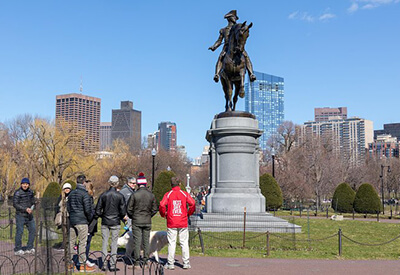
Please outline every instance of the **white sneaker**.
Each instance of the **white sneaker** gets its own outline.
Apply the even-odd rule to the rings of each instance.
[[[91,267],[95,266],[95,263],[93,263],[88,260],[87,259],[86,264],[87,266]]]
[[[19,251],[15,251],[14,255],[24,255],[25,252],[22,250],[17,250]]]
[[[175,268],[173,264],[168,264],[168,262],[165,266],[165,269],[172,270],[176,269]]]
[[[188,263],[183,265],[183,269],[190,269],[191,267],[192,266]]]
[[[29,250],[27,250],[23,253],[27,254],[31,254],[31,255],[35,254],[35,249],[33,248]]]

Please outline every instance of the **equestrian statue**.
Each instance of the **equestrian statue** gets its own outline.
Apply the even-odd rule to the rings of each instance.
[[[214,77],[214,81],[217,82],[221,79],[221,83],[224,91],[226,102],[225,111],[235,111],[236,104],[239,97],[243,98],[245,94],[244,89],[244,84],[246,69],[248,72],[250,81],[252,82],[257,79],[254,74],[251,61],[245,49],[245,45],[249,34],[249,30],[252,26],[252,23],[246,26],[246,21],[242,23],[235,23],[239,19],[236,10],[232,10],[223,17],[228,20],[228,25],[220,30],[220,34],[218,40],[208,49],[214,51],[224,42],[223,48],[218,59]],[[232,100],[233,87],[235,92]]]

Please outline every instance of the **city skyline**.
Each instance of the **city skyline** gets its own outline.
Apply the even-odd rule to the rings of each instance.
[[[179,128],[179,144],[185,145],[189,156],[193,158],[200,155],[204,146],[209,144],[204,138],[214,115],[224,110],[224,99],[221,85],[213,82],[214,69],[220,49],[215,52],[207,50],[217,39],[220,30],[227,22],[223,17],[229,10],[237,9],[240,22],[253,22],[246,48],[255,70],[283,77],[285,81],[285,119],[300,124],[313,119],[315,107],[334,106],[348,106],[348,117],[358,116],[373,121],[375,129],[382,129],[384,124],[400,122],[400,111],[397,107],[400,97],[400,54],[400,38],[395,34],[400,26],[400,2],[368,0],[320,1],[230,1],[174,2],[132,3],[128,1],[109,2],[89,1],[50,2],[4,1],[0,4],[0,32],[7,42],[0,45],[0,57],[2,61],[0,68],[0,123],[26,113],[54,119],[54,97],[59,94],[78,93],[82,78],[82,93],[102,99],[101,122],[111,121],[111,110],[123,100],[133,101],[142,114],[142,135],[154,132],[160,121],[174,121]],[[237,110],[244,110],[244,99],[238,101]]]

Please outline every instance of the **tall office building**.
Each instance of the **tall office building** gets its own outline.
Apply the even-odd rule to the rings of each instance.
[[[157,150],[159,149],[158,147],[159,131],[156,131],[156,132],[148,134],[147,139],[147,148],[153,149],[151,148],[153,148]]]
[[[176,151],[177,145],[177,130],[176,123],[170,122],[160,122],[158,126],[159,135],[157,139],[159,147],[161,146],[164,150],[169,151]]]
[[[249,82],[249,79],[245,84],[245,111],[254,114],[258,121],[260,130],[263,130],[263,133],[259,140],[261,149],[266,151],[268,139],[275,134],[277,129],[284,121],[284,79],[281,77],[271,75],[258,72],[254,72],[256,76],[257,80],[253,82]]]
[[[330,118],[336,118],[343,119],[347,119],[347,107],[343,107],[333,108],[326,107],[322,108],[314,108],[314,114],[316,123],[317,122],[322,122],[330,120]]]
[[[356,118],[342,119],[334,119],[322,122],[310,121],[299,127],[298,143],[300,144],[313,137],[321,137],[331,142],[334,151],[350,164],[355,165],[355,166],[364,162],[366,153],[368,149],[369,143],[373,142],[373,122],[371,121],[355,117]]]
[[[112,125],[111,134],[112,142],[117,139],[121,139],[125,141],[129,145],[132,150],[141,150],[141,112],[133,109],[133,103],[130,101],[121,101],[121,109],[112,109]]]
[[[99,150],[100,128],[100,121],[101,99],[81,94],[71,93],[72,94],[56,95],[56,125],[60,125],[61,121],[72,124],[76,130],[85,130],[85,138],[82,147],[86,152],[94,152]]]
[[[398,158],[399,156],[399,143],[397,138],[393,137],[389,134],[385,135],[378,135],[374,142],[370,143],[369,144],[369,153],[371,157],[374,156],[380,159],[385,158],[391,158],[395,157]]]
[[[112,144],[111,135],[112,123],[110,122],[101,122],[100,125],[100,151],[103,151],[108,150],[111,148]]]
[[[384,124],[384,129],[382,130],[375,130],[374,133],[374,139],[377,139],[378,135],[390,135],[397,138],[397,140],[400,140],[400,123],[391,123],[387,124]]]

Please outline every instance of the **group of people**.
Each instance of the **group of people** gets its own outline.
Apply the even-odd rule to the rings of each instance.
[[[133,268],[140,268],[140,252],[143,248],[142,262],[146,268],[149,258],[149,245],[150,231],[152,227],[152,218],[158,211],[162,217],[167,218],[168,258],[167,269],[174,269],[176,242],[178,234],[182,250],[183,269],[191,268],[189,260],[189,248],[188,217],[195,212],[195,201],[188,193],[180,189],[181,181],[176,176],[171,179],[171,191],[167,192],[160,203],[159,207],[154,195],[147,187],[147,180],[142,172],[136,177],[129,177],[126,183],[119,191],[118,187],[120,182],[118,176],[111,176],[108,181],[109,189],[100,195],[96,205],[94,201],[94,193],[93,184],[83,175],[78,175],[76,188],[72,190],[71,184],[65,183],[62,188],[63,196],[65,201],[59,198],[57,211],[62,212],[64,205],[67,216],[67,226],[69,230],[69,251],[72,258],[68,268],[72,271],[76,269],[73,259],[75,249],[77,250],[80,272],[92,272],[96,271],[95,264],[89,261],[90,242],[97,230],[98,219],[101,218],[101,228],[103,261],[102,270],[118,271],[116,264],[117,242],[121,226],[121,221],[125,223],[125,228],[132,231],[134,243],[133,255],[134,263]],[[35,234],[35,222],[33,218],[33,211],[35,204],[33,192],[30,188],[30,183],[28,177],[21,180],[21,187],[14,193],[13,204],[16,210],[16,219],[17,231],[15,239],[15,255],[21,255],[35,252],[33,245]],[[25,250],[22,249],[22,235],[25,224],[27,225],[29,233],[28,243]],[[111,250],[108,254],[108,245],[111,234]]]

